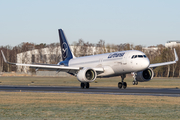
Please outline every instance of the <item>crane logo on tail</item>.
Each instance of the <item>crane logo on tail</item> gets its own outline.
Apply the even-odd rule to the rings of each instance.
[[[68,55],[68,45],[64,42],[63,41],[62,48],[62,55],[64,59],[66,59]]]

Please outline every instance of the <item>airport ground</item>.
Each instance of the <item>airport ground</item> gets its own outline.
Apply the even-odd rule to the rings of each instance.
[[[180,119],[180,97],[158,96],[136,95],[121,95],[99,94],[70,93],[56,92],[33,92],[13,91],[9,92],[5,91],[0,91],[0,119],[18,119],[16,120],[25,119],[38,119],[49,120],[62,119],[62,120],[69,119],[102,119],[102,120],[106,119],[110,120],[119,119],[166,119]],[[10,85],[11,86],[75,86],[79,86],[79,83],[75,77],[70,77],[66,78],[62,77],[0,77],[0,86]],[[132,86],[132,78],[128,77],[126,80],[128,87],[153,88],[173,88],[180,89],[180,78],[155,78],[148,82],[141,83],[137,86]],[[113,78],[107,78],[97,79],[97,81],[91,84],[91,87],[116,87],[121,77],[117,77]]]
[[[1,87],[3,85],[22,86],[74,86],[78,87],[80,86],[80,82],[78,81],[76,77],[71,76],[67,77],[39,77],[33,76],[35,77],[28,76],[22,77],[24,76],[2,76],[4,77],[0,77],[0,83]],[[132,85],[133,78],[132,76],[128,76],[125,78],[125,82],[127,82],[127,87],[148,88],[179,88],[180,90],[180,78],[154,78],[150,81],[146,82],[139,82],[138,85]],[[109,78],[97,78],[94,83],[90,83],[90,87],[117,87],[118,82],[122,81],[121,80],[121,77],[113,77]]]

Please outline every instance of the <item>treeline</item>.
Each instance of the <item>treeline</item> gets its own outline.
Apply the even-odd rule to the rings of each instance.
[[[116,44],[106,44],[104,40],[100,40],[96,43],[95,44],[87,42],[84,42],[81,38],[78,42],[73,42],[72,46],[74,54],[77,57],[89,55],[94,54],[99,54],[113,52],[117,51],[132,50],[139,50],[145,53],[149,59],[151,64],[154,63],[158,63],[162,62],[173,61],[174,59],[174,52],[172,48],[167,48],[163,45],[151,46],[147,48],[141,45],[135,45],[127,43],[115,45]],[[39,44],[29,43],[22,43],[18,45],[13,47],[8,45],[6,46],[2,46],[1,45],[0,50],[3,50],[7,60],[11,62],[17,62],[17,54],[35,49],[40,49],[48,47],[51,48],[59,47],[59,43],[55,43],[49,44],[47,45],[43,43]],[[179,60],[176,64],[158,67],[154,69],[154,73],[155,77],[180,77],[180,62]],[[16,71],[16,66],[12,65],[7,65],[9,64],[4,63],[2,55],[0,53],[0,71],[5,72],[6,72]],[[179,46],[175,47],[178,56],[180,56],[180,48]],[[57,63],[61,60],[57,60],[55,62]]]
[[[8,62],[9,61],[15,63],[17,62],[17,54],[20,53],[28,51],[35,49],[39,49],[47,47],[47,45],[42,43],[37,45],[33,43],[27,43],[29,42],[25,43],[24,42],[18,45],[13,47],[8,45],[6,46],[0,46],[0,50],[2,50]],[[16,71],[16,66],[7,64],[5,63],[4,62],[2,55],[1,53],[0,56],[0,71],[3,72],[7,72]]]

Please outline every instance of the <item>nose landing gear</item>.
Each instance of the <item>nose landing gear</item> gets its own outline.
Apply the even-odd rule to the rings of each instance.
[[[134,73],[130,73],[132,74],[134,79],[132,83],[134,85],[138,85],[138,81],[136,80],[136,76],[137,74],[133,72]]]

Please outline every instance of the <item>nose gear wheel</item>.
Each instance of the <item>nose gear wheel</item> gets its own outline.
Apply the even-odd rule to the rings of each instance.
[[[132,83],[134,85],[138,85],[138,80],[137,82],[136,77],[137,73],[133,72],[130,74],[132,74],[134,79]]]

